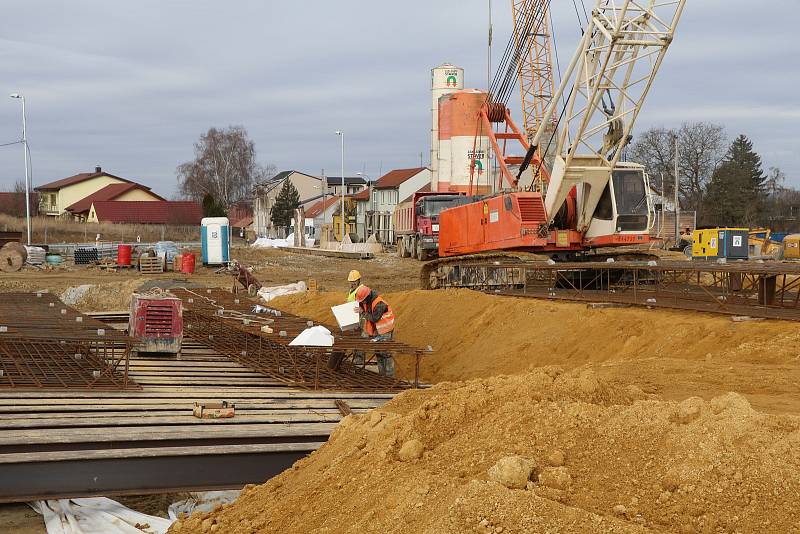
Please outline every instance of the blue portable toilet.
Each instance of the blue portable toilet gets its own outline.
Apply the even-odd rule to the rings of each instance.
[[[201,220],[201,235],[202,261],[203,265],[221,265],[230,261],[230,230],[229,219],[226,217],[208,217]]]

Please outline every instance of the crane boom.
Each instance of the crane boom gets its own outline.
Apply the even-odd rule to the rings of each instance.
[[[517,65],[519,84],[523,115],[523,125],[529,139],[534,136],[551,101],[554,90],[552,59],[552,47],[549,24],[548,0],[512,0],[513,28],[514,39],[518,49],[527,50]],[[529,36],[531,43],[528,48],[521,45],[526,42],[524,33],[529,26],[525,23],[530,20],[540,21],[534,34]]]
[[[632,129],[673,37],[686,0],[663,1],[597,0],[581,42],[545,112],[532,143],[536,147],[547,140],[545,135],[547,123],[555,117],[557,102],[566,94],[566,106],[560,119],[555,151],[556,156],[545,197],[545,208],[551,222],[573,187],[577,187],[577,231],[585,231],[625,146],[629,141]]]

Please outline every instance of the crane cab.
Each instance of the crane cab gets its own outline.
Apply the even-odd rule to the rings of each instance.
[[[643,166],[631,163],[619,163],[612,173],[611,179],[605,187],[584,237],[585,244],[590,247],[649,242],[649,231],[653,222],[652,203],[649,182]]]

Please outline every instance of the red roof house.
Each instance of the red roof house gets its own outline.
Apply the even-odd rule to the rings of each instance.
[[[202,207],[197,201],[111,201],[93,201],[87,220],[91,222],[101,222],[143,224],[192,225],[199,225],[203,215]]]
[[[117,183],[108,185],[67,207],[65,210],[80,218],[86,219],[93,203],[99,201],[125,200],[130,201],[165,201],[165,199],[150,190],[150,188],[143,185],[130,182],[132,183]]]

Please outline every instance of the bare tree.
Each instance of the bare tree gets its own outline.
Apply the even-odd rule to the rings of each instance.
[[[679,147],[679,160],[680,192],[681,204],[687,208],[696,212],[700,219],[703,203],[703,195],[714,172],[723,160],[727,150],[725,133],[722,126],[704,122],[684,123],[678,131]]]
[[[194,145],[195,159],[178,166],[176,171],[180,192],[185,196],[199,201],[209,194],[227,210],[230,205],[249,196],[254,184],[274,172],[274,166],[262,166],[257,163],[254,143],[250,140],[244,126],[231,126],[225,129],[210,128]]]
[[[662,189],[661,194],[670,199],[674,194],[674,181],[668,178],[673,175],[674,157],[674,131],[661,127],[650,129],[639,135],[636,141],[630,148],[630,160],[644,166],[646,171]]]
[[[679,173],[679,203],[685,209],[701,212],[704,192],[714,172],[725,156],[727,147],[725,133],[722,126],[707,122],[683,123],[679,129],[654,128],[646,131],[638,137],[631,150],[632,160],[643,165],[652,177],[658,177],[659,184],[663,176],[663,194],[668,197],[674,196],[674,174],[675,140],[677,136],[679,149],[678,167]]]

